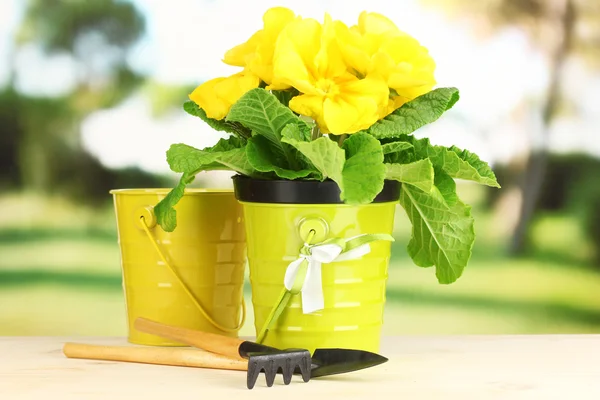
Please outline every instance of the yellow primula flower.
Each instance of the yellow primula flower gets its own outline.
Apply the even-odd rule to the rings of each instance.
[[[243,95],[248,91],[259,86],[260,81],[259,77],[249,71],[245,70],[228,77],[223,77],[212,79],[198,86],[188,97],[205,111],[208,117],[219,120],[223,119],[228,113],[232,105]]]
[[[256,75],[263,81],[269,85],[273,82],[273,53],[278,36],[285,26],[296,18],[294,13],[289,9],[282,7],[275,7],[266,11],[263,17],[263,21],[264,27],[253,35],[248,41],[233,48],[226,52],[223,60],[226,64],[244,67]],[[284,87],[274,87],[271,89],[285,89],[290,86]]]
[[[374,74],[380,76],[384,79],[391,90],[388,107],[382,112],[381,117],[385,116],[406,102],[430,91],[434,86],[436,82],[434,78],[435,64],[427,49],[411,36],[399,30],[393,22],[380,14],[363,12],[360,16],[358,24],[347,30],[339,27],[337,34],[344,60],[351,69],[359,76]]]
[[[370,13],[363,11],[359,16],[359,20],[357,25],[351,28],[361,34],[362,36],[369,37],[374,41],[377,36],[381,39],[399,34],[403,34],[390,19],[380,14],[372,12]]]
[[[275,85],[290,85],[302,93],[290,100],[289,107],[296,112],[314,119],[322,132],[336,134],[353,133],[369,127],[378,120],[382,108],[386,109],[389,92],[385,81],[374,75],[362,79],[349,72],[337,42],[337,31],[344,28],[339,21],[333,21],[327,14],[323,25],[312,19],[295,20],[287,25],[280,34],[276,44],[273,60]]]
[[[338,22],[336,33],[340,47],[345,61],[356,74],[362,76],[366,76],[372,69],[373,62],[372,58],[380,49],[383,44],[388,38],[405,34],[396,27],[392,21],[380,14],[364,12],[360,14],[358,24],[348,29],[344,24]]]
[[[405,36],[397,36],[389,39],[383,44],[377,57],[373,58],[374,62],[372,68],[382,75],[387,81],[389,87],[395,90],[400,100],[404,102],[409,101],[432,90],[436,82],[434,77],[435,63],[429,54],[426,48],[420,45],[418,41],[407,35]]]

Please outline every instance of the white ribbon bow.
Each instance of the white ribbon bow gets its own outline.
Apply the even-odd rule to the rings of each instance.
[[[324,244],[311,246],[306,244],[299,258],[288,265],[284,280],[284,284],[287,290],[291,290],[299,270],[303,262],[308,262],[308,267],[306,275],[301,291],[303,313],[308,314],[320,310],[324,308],[324,298],[322,284],[322,264],[327,264],[333,262],[357,259],[367,254],[371,251],[369,244],[366,243],[345,252],[343,246],[335,243]],[[355,238],[350,238],[349,241]]]
[[[386,234],[363,234],[348,239],[338,238],[332,238],[318,244],[311,245],[307,243],[301,248],[299,258],[288,265],[284,280],[285,288],[281,293],[277,301],[259,332],[257,336],[257,343],[263,343],[268,332],[276,322],[286,307],[291,297],[301,292],[303,313],[308,314],[324,308],[324,298],[322,284],[321,270],[322,264],[359,258],[369,253],[371,249],[368,243],[380,240],[394,242],[393,236]],[[312,236],[309,236],[308,243]]]

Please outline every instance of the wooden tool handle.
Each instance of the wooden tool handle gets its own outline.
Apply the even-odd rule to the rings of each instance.
[[[139,331],[159,336],[214,353],[220,354],[233,359],[240,360],[246,360],[239,354],[239,347],[244,341],[239,339],[180,327],[170,326],[143,318],[137,318],[133,325]]]
[[[163,365],[193,367],[232,370],[247,370],[248,365],[247,361],[234,360],[223,356],[201,350],[185,348],[138,347],[116,346],[108,346],[81,344],[74,343],[66,343],[63,348],[64,354],[70,358],[102,360],[131,362]]]

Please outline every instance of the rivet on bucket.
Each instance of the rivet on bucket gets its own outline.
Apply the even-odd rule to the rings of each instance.
[[[147,228],[151,229],[155,227],[157,223],[156,217],[152,206],[139,207],[134,213],[133,216],[134,221],[139,225],[140,229],[144,229]]]
[[[310,234],[312,233],[311,241],[318,242],[325,240],[327,238],[329,231],[329,225],[323,218],[317,217],[312,218],[308,218],[302,219],[299,225],[298,229],[300,237],[302,241],[307,242]]]

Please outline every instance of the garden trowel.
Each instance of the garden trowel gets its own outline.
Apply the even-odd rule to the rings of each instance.
[[[260,344],[215,334],[178,327],[170,326],[142,318],[138,318],[135,322],[135,328],[140,331],[170,339],[213,353],[219,354],[230,359],[247,363],[247,385],[249,389],[253,388],[260,372],[265,371],[267,386],[272,386],[277,372],[282,372],[284,383],[289,384],[294,373],[300,373],[305,382],[316,377],[338,374],[359,370],[378,365],[388,361],[385,357],[368,351],[336,348],[315,350],[311,357],[309,350],[301,349],[293,349],[281,350]]]

